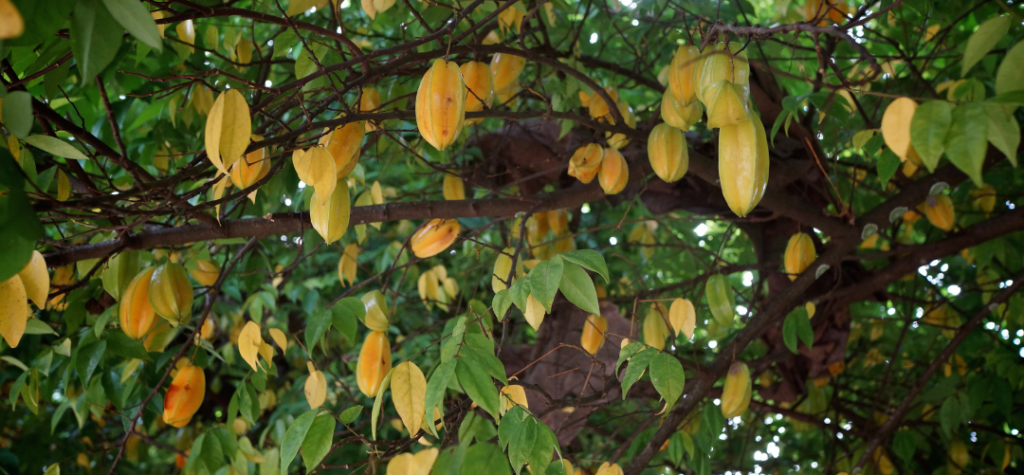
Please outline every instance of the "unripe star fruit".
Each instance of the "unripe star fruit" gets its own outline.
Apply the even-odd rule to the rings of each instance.
[[[149,299],[155,312],[175,327],[181,324],[188,323],[192,315],[193,289],[183,266],[176,263],[168,262],[156,268],[151,278],[149,288]]]

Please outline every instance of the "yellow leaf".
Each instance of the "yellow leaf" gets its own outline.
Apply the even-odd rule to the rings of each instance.
[[[213,185],[212,190],[213,199],[214,201],[218,200],[222,198],[226,189],[231,183],[230,179],[226,176],[221,176],[219,181]],[[215,214],[219,224],[220,222],[220,213],[219,213],[221,205],[217,204],[215,207]]]
[[[292,154],[292,158],[293,166],[299,179],[303,182],[307,184],[311,183],[309,176],[309,169],[312,156],[310,155],[311,150],[295,149]]]
[[[597,471],[595,475],[623,475],[623,471],[619,465],[615,463],[604,462]]]
[[[25,288],[20,277],[16,275],[0,283],[0,334],[11,348],[17,347],[24,333],[29,314],[29,310]]]
[[[407,361],[396,366],[393,370],[391,381],[392,400],[403,423],[409,431],[410,437],[415,437],[421,426],[425,413],[426,381],[424,374],[414,363]]]
[[[228,169],[242,157],[251,140],[251,119],[248,105],[240,92],[235,89],[229,89],[219,95],[210,109],[205,128],[205,144],[208,157],[213,164],[224,174],[228,174]]]
[[[371,197],[373,205],[379,205],[384,204],[383,192],[379,181],[375,181],[371,187]]]
[[[319,10],[327,3],[327,0],[291,0],[285,14],[290,17],[303,13],[315,7]]]
[[[18,141],[17,137],[12,134],[8,138],[7,142],[7,146],[10,152],[16,161],[20,163],[20,145]]]
[[[669,311],[669,319],[673,329],[677,336],[682,332],[689,340],[692,336],[695,328],[696,318],[695,310],[691,301],[687,299],[678,298],[673,301]]]
[[[875,133],[875,129],[870,129],[866,130],[859,131],[855,133],[852,139],[852,143],[855,149],[859,150],[863,149],[864,145],[873,137]]]
[[[287,337],[284,332],[279,329],[275,328],[270,328],[269,331],[271,337],[274,342],[281,348],[282,352],[286,351],[288,345],[287,341]]]
[[[815,315],[816,311],[816,305],[812,302],[808,302],[805,304],[805,308],[807,312],[808,316],[809,319],[814,317],[813,316]]]
[[[55,463],[48,467],[44,473],[44,475],[60,475],[60,468],[59,464]],[[7,0],[0,0],[1,1],[9,1]]]
[[[194,45],[196,33],[192,19],[176,24],[176,31],[180,40],[190,46],[190,51],[194,53]]]
[[[274,355],[274,350],[269,344],[265,342],[261,342],[259,347],[258,352],[263,358],[267,362],[266,369],[269,369],[269,364],[272,360]]]
[[[238,59],[238,62],[244,65],[251,63],[253,50],[253,43],[245,38],[241,39],[236,47],[236,51]],[[240,69],[244,69],[243,65]]]
[[[428,448],[421,451],[414,455],[410,453],[401,454],[392,458],[387,467],[386,475],[428,475],[432,468],[439,452],[437,448]]]
[[[308,403],[312,409],[316,409],[324,403],[326,396],[326,391],[327,385],[325,377],[322,371],[316,370],[311,362],[307,362],[307,366],[309,373],[304,386],[304,393]]]
[[[935,24],[927,27],[925,34],[925,42],[929,41],[939,32],[941,28],[941,24]]]
[[[18,274],[22,281],[26,293],[28,297],[37,307],[41,309],[45,308],[46,299],[49,292],[50,284],[50,277],[47,270],[45,259],[40,252],[34,250],[31,258],[29,262]]]
[[[325,148],[321,147],[314,147],[305,153],[308,158],[308,177],[312,182],[306,182],[313,186],[317,197],[321,206],[329,200],[338,182],[336,165],[333,158]]]
[[[520,405],[528,409],[528,403],[524,387],[520,385],[509,384],[501,389],[499,408],[500,415],[503,415],[510,409],[516,405]],[[517,379],[514,377],[510,378],[510,380]]]
[[[546,2],[544,5],[547,20],[550,26],[554,26],[556,22],[557,17],[554,11],[554,5],[550,2]]]
[[[534,297],[532,293],[527,297],[526,308],[524,312],[525,318],[536,332],[543,321],[545,314],[545,308],[541,302]]]
[[[57,199],[62,202],[67,200],[70,196],[70,192],[71,190],[69,178],[63,170],[58,169],[58,192]]]
[[[428,310],[431,308],[432,304],[438,300],[439,283],[436,274],[431,271],[426,271],[421,274],[417,283],[418,292],[421,299]]]
[[[346,247],[340,260],[338,269],[339,279],[343,286],[346,280],[353,286],[356,278],[358,257],[360,253],[360,249],[357,244],[351,243]]]
[[[884,112],[881,123],[881,131],[886,144],[902,161],[906,161],[911,149],[911,140],[910,136],[911,122],[918,105],[913,99],[902,97],[893,101]]]
[[[24,21],[20,13],[10,0],[0,0],[0,39],[11,39],[19,37],[24,33]]]
[[[254,371],[258,371],[257,360],[259,349],[263,342],[260,332],[260,325],[253,321],[248,321],[238,336],[238,343],[239,351],[242,357],[250,366]]]

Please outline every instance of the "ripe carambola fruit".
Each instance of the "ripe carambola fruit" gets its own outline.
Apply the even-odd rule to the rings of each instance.
[[[568,171],[569,175],[575,177],[584,184],[590,183],[596,177],[600,170],[600,166],[604,156],[604,151],[599,145],[592,143],[577,149],[574,153],[570,160]]]
[[[769,162],[767,138],[761,120],[756,114],[752,114],[751,120],[733,125],[722,127],[719,132],[719,175],[724,198],[731,209],[737,216],[744,217],[757,206],[763,196],[768,180]]]
[[[360,100],[359,111],[362,113],[367,113],[378,112],[381,107],[381,97],[379,91],[373,87],[362,88],[362,93]],[[369,132],[377,129],[379,127],[370,120],[365,121],[365,131]]]
[[[410,246],[414,254],[420,258],[424,258],[431,257],[438,254],[448,248],[460,234],[461,227],[458,221],[454,219],[433,219],[420,228],[412,237],[410,241]]]
[[[360,157],[362,144],[366,130],[362,120],[338,126],[332,131],[325,129],[324,134],[319,141],[319,145],[325,145],[328,152],[334,160],[337,171],[337,178],[344,178],[353,170]]]
[[[526,59],[522,57],[508,54],[498,53],[494,55],[490,64],[490,70],[495,91],[507,90],[513,83],[515,83],[525,67]]]
[[[685,137],[680,130],[666,124],[657,124],[649,135],[647,150],[651,166],[655,173],[663,180],[670,183],[677,181],[683,177],[687,171],[689,162],[688,149]]]
[[[385,332],[380,331],[373,331],[368,334],[360,351],[357,363],[357,370],[356,375],[358,387],[363,394],[371,398],[375,397],[380,389],[384,379],[392,367],[391,354],[389,343]]]
[[[270,162],[266,155],[266,147],[246,154],[243,158],[230,167],[230,179],[237,189],[244,189],[248,188],[267,175],[270,169]]]
[[[730,419],[742,415],[746,410],[749,404],[751,396],[751,382],[749,369],[743,362],[734,362],[730,367],[723,387],[720,406],[724,417]]]
[[[694,79],[694,70],[700,59],[699,49],[695,46],[689,45],[682,45],[677,50],[671,62],[669,73],[668,86],[672,96],[677,100],[685,104],[695,102],[696,94]]]
[[[328,200],[320,200],[315,191],[310,203],[310,220],[315,230],[323,237],[327,244],[337,241],[347,230],[351,213],[351,207],[349,191],[346,180],[342,179],[338,182]]]
[[[532,214],[527,220],[526,225],[527,240],[533,245],[537,245],[547,236],[549,229],[549,224],[546,212],[540,212]],[[513,231],[518,232],[518,230]]]
[[[424,75],[417,92],[415,109],[417,126],[425,140],[441,152],[454,143],[463,127],[466,91],[461,72],[457,64],[438,58]]]
[[[511,270],[512,262],[511,256],[514,252],[514,248],[508,247],[497,255],[492,274],[492,290],[496,293],[507,288],[505,281],[509,278],[509,274]],[[514,279],[514,275],[511,277]]]
[[[720,326],[727,328],[731,327],[734,319],[733,290],[726,277],[720,274],[717,274],[710,277],[706,285],[706,295],[708,302],[709,308],[714,318]]]
[[[589,354],[596,354],[603,345],[608,326],[607,319],[600,315],[590,314],[585,322],[581,337],[581,345]]]
[[[148,268],[139,273],[129,284],[122,294],[118,309],[121,328],[126,335],[133,339],[139,339],[149,334],[157,322],[155,311],[150,303],[149,292],[151,278],[156,268]]]
[[[667,325],[665,321],[668,317],[668,311],[661,304],[654,304],[650,309],[645,318],[643,325],[643,335],[644,341],[647,345],[662,351],[665,346],[665,340],[669,333]]]
[[[168,262],[156,268],[151,278],[148,291],[151,304],[156,313],[165,319],[173,326],[186,323],[190,320],[192,314],[193,290],[184,267],[180,264]]]
[[[549,211],[547,214],[549,228],[554,234],[559,235],[565,230],[568,224],[568,213],[563,209]]]
[[[444,198],[447,200],[465,200],[465,192],[464,183],[461,177],[449,173],[445,173],[442,190]]]
[[[473,112],[483,110],[485,105],[489,107],[493,103],[494,95],[494,89],[491,71],[490,67],[486,63],[475,61],[471,61],[460,66],[460,68],[467,91],[465,102],[465,108],[466,112]],[[475,119],[467,119],[464,124],[469,125],[477,123],[483,120],[479,118]]]
[[[934,196],[935,200],[933,205],[930,198],[924,207],[924,213],[930,223],[936,227],[944,231],[948,232],[953,229],[955,222],[955,214],[953,204],[949,196],[945,195]]]
[[[674,98],[672,94],[668,93],[663,94],[661,108],[661,115],[664,121],[671,126],[683,130],[689,130],[690,127],[701,120],[703,109],[701,103],[695,100],[688,103],[684,103]]]
[[[195,269],[189,270],[189,274],[202,286],[211,286],[216,282],[220,275],[221,270],[219,265],[216,261],[210,260],[197,260]]]
[[[620,153],[616,149],[610,148],[605,150],[599,174],[599,183],[606,194],[612,195],[620,193],[628,183],[628,177],[629,171],[627,163]]]
[[[805,271],[817,257],[813,242],[808,234],[804,233],[796,233],[789,239],[784,256],[784,263],[785,269],[791,280],[795,280],[799,274]]]
[[[591,97],[588,109],[590,117],[601,121],[614,122],[610,112],[610,107],[596,90]],[[617,105],[619,101],[619,95],[617,90],[613,87],[604,87],[605,91]]]
[[[726,126],[733,125],[750,120],[749,97],[749,86],[744,86],[725,81],[721,81],[709,86],[703,95],[707,98],[708,115],[707,128],[720,128]]]
[[[971,197],[972,205],[986,213],[986,215],[992,212],[995,206],[997,197],[995,189],[989,184],[985,184],[983,187],[971,189],[969,193]]]
[[[714,98],[708,96],[711,86],[720,81],[727,81],[740,86],[749,87],[749,61],[741,43],[731,42],[727,49],[725,44],[721,43],[709,51],[705,51],[703,55],[704,60],[697,63],[694,69],[696,92],[697,97],[708,109],[715,103]]]
[[[188,424],[203,402],[206,389],[206,378],[202,369],[191,364],[178,369],[168,389],[164,399],[163,421],[169,425],[179,428]]]

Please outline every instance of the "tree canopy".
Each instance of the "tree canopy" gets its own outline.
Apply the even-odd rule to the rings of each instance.
[[[373,474],[575,475],[856,473],[948,475],[1011,472],[1024,464],[1024,226],[1024,174],[1018,166],[1024,98],[1024,7],[1013,1],[853,0],[443,0],[0,0],[0,401],[0,473]]]

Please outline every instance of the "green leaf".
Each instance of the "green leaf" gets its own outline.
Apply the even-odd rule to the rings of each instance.
[[[948,133],[952,119],[952,106],[949,102],[935,100],[926,102],[918,107],[911,122],[911,139],[913,147],[929,170],[934,171],[945,148],[945,140]]]
[[[483,442],[479,442],[468,447],[462,467],[461,473],[470,474],[493,475],[511,475],[511,468],[507,459],[501,449],[495,444]],[[504,422],[505,418],[501,420]]]
[[[432,421],[433,419],[433,408],[439,408],[443,419],[443,409],[442,404],[445,390],[448,386],[452,376],[454,375],[457,364],[457,359],[451,359],[441,364],[433,373],[428,381],[425,396],[426,417]],[[423,424],[432,435],[437,435],[436,429],[433,423]]]
[[[339,420],[344,424],[350,424],[354,422],[358,417],[361,413],[363,407],[358,405],[345,409],[339,416]]]
[[[602,276],[606,282],[610,282],[610,274],[608,270],[607,265],[603,257],[599,252],[589,249],[584,249],[558,254],[561,258],[567,261],[578,265],[595,272]]]
[[[312,472],[329,452],[332,445],[333,435],[336,424],[335,419],[328,413],[318,415],[314,420],[302,442],[301,451],[305,468],[307,473]]]
[[[441,450],[438,455],[433,467],[430,472],[431,475],[445,475],[462,473],[461,469],[468,448],[464,444],[459,444]]]
[[[452,327],[451,335],[447,338],[443,344],[441,354],[441,362],[447,362],[457,354],[465,336],[467,317],[459,317]]]
[[[386,388],[390,387],[390,380],[393,370],[393,369],[387,373],[377,393],[372,407],[371,418],[371,431],[373,440],[376,440],[377,423],[381,410],[384,392]]]
[[[146,361],[152,361],[144,346],[140,341],[132,339],[126,335],[120,330],[113,329],[107,331],[104,336],[107,343],[107,348],[110,353],[127,358],[140,359]]]
[[[1005,154],[1013,165],[1017,167],[1017,152],[1021,139],[1021,129],[1018,122],[1009,107],[991,103],[982,103],[988,118],[988,140],[996,148]]]
[[[32,97],[28,92],[22,91],[14,91],[9,93],[3,101],[2,118],[3,123],[12,134],[19,138],[24,139],[29,135],[33,124],[34,118],[32,106]]]
[[[317,309],[312,312],[307,320],[306,326],[305,337],[306,345],[308,353],[312,356],[315,347],[317,342],[321,341],[324,336],[331,326],[332,320],[332,311],[321,309]]]
[[[38,319],[35,318],[27,320],[24,334],[29,335],[52,335],[56,336],[59,334],[48,324]]]
[[[358,322],[365,318],[365,305],[358,297],[349,297],[340,300],[331,307],[332,321],[333,327],[339,331],[347,338],[349,342],[355,342],[357,337],[358,327]]]
[[[478,348],[468,344],[472,335],[467,335],[467,345],[464,345],[461,350],[461,356],[471,359],[486,371],[489,375],[503,384],[507,386],[508,382],[505,373],[505,369],[501,361],[492,353],[488,353]],[[486,338],[476,335],[482,339]]]
[[[163,48],[162,41],[156,24],[150,13],[143,3],[133,0],[102,0],[107,10],[131,35],[146,45],[162,53]]]
[[[947,156],[954,165],[970,177],[977,187],[983,186],[982,171],[987,145],[988,132],[986,108],[979,103],[962,103],[953,110],[951,127],[946,142],[946,150]]]
[[[990,19],[980,25],[976,31],[971,35],[966,44],[962,65],[961,76],[966,76],[969,71],[994,48],[999,41],[1007,35],[1012,19],[1008,16],[999,16]]]
[[[458,358],[455,373],[460,384],[472,400],[481,408],[490,414],[495,420],[499,420],[498,414],[499,398],[498,392],[493,383],[491,377],[481,363],[470,358]]]
[[[913,456],[916,448],[913,433],[908,429],[897,431],[893,439],[893,452],[906,463],[908,463],[913,460]]]
[[[535,473],[545,473],[553,457],[557,439],[547,424],[539,421],[535,424],[535,440],[529,456],[529,465],[531,470]]]
[[[576,264],[567,262],[564,266],[559,287],[559,289],[566,298],[572,303],[587,312],[600,315],[600,309],[595,287],[593,281],[584,269],[580,266]]]
[[[666,353],[659,352],[651,361],[649,365],[652,383],[657,391],[665,400],[670,411],[674,407],[677,400],[682,395],[685,382],[685,373],[680,362],[673,356]]]
[[[106,350],[107,342],[103,340],[99,340],[80,347],[75,358],[75,368],[78,373],[83,386],[87,386],[94,372],[98,366]]]
[[[311,410],[304,413],[288,426],[281,444],[281,474],[287,473],[287,468],[298,453],[309,430],[317,414],[317,410]]]
[[[497,292],[492,300],[492,308],[499,321],[503,320],[512,304],[513,305],[511,293],[508,289],[503,289]]]
[[[803,307],[799,307],[788,315],[783,325],[783,339],[785,344],[794,354],[798,354],[798,341],[803,341],[809,349],[813,343],[813,330],[810,324],[806,311]]]
[[[1024,41],[1020,41],[1008,50],[998,69],[995,80],[995,92],[1000,95],[1024,89],[1024,85],[1021,80],[1024,76]]]
[[[122,28],[99,0],[80,0],[75,7],[70,28],[70,37],[72,41],[72,49],[81,75],[80,84],[91,84],[94,77],[105,69],[114,60],[122,42]]]
[[[510,462],[514,471],[519,474],[524,464],[528,462],[534,445],[537,439],[537,424],[534,418],[525,413],[524,418],[518,430],[508,444],[508,453]]]
[[[138,251],[125,251],[115,255],[109,259],[106,267],[102,271],[101,278],[104,290],[116,300],[120,300],[120,296],[140,270],[140,261],[141,253]]]
[[[548,313],[550,313],[553,301],[558,290],[563,271],[563,261],[559,259],[550,259],[539,263],[532,269],[528,275],[530,282],[530,289],[536,299],[543,304]]]
[[[626,368],[622,381],[622,396],[624,401],[631,386],[635,384],[642,376],[649,364],[660,351],[649,347],[632,356]]]
[[[527,299],[530,293],[530,279],[526,278],[519,278],[514,281],[510,289],[508,289],[514,303],[520,310],[525,311]]]
[[[953,433],[954,430],[960,425],[961,417],[959,413],[961,409],[959,404],[957,398],[951,397],[944,402],[939,411],[941,427],[947,436]]]
[[[882,156],[878,157],[878,163],[877,167],[878,173],[878,180],[884,185],[896,175],[896,170],[899,170],[900,166],[900,158],[887,147],[882,152]]]
[[[88,160],[87,156],[69,143],[56,137],[40,135],[30,135],[22,139],[23,141],[55,156],[59,157],[82,160]],[[5,100],[5,109],[7,104]]]
[[[638,352],[643,349],[645,345],[639,341],[631,341],[630,343],[620,349],[618,360],[615,367],[615,373],[617,374],[622,363],[626,361]]]
[[[310,50],[302,48],[295,63],[294,69],[296,78],[301,79],[317,71],[317,65],[310,53]],[[322,62],[326,57],[328,49],[326,45],[318,42],[312,44],[311,49],[317,60]]]

